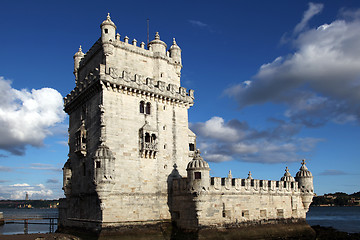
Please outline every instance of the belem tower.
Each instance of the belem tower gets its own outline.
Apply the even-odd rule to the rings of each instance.
[[[182,65],[181,50],[174,38],[170,48],[156,32],[155,38],[146,45],[116,33],[116,26],[108,16],[101,24],[101,36],[85,55],[81,48],[74,54],[74,71],[76,87],[64,99],[64,107],[69,116],[69,150],[68,159],[63,168],[63,188],[66,198],[60,199],[59,216],[59,228],[77,228],[99,232],[105,229],[150,225],[165,221],[174,223],[179,229],[192,230],[209,227],[237,226],[243,224],[268,223],[280,220],[304,220],[314,194],[312,175],[303,162],[294,179],[287,169],[280,181],[260,180],[252,178],[250,173],[246,179],[233,178],[230,171],[227,177],[210,177],[208,164],[202,157],[196,147],[196,135],[188,128],[188,110],[194,103],[194,91],[185,89],[180,82]]]

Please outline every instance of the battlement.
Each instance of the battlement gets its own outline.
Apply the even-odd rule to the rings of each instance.
[[[129,52],[141,55],[152,58],[159,58],[165,60],[170,64],[181,64],[172,57],[170,53],[170,49],[165,52],[167,53],[163,55],[153,51],[151,47],[145,48],[145,43],[141,41],[140,45],[137,45],[137,40],[135,39],[132,40],[132,43],[129,43],[129,37],[125,36],[123,41],[121,41],[120,36],[118,33],[114,41],[107,42],[109,43],[115,47],[122,49]],[[83,67],[93,56],[97,52],[102,49],[102,43],[103,45],[101,38],[99,38],[85,54],[83,58],[80,61],[80,63],[79,68]]]
[[[118,91],[127,92],[153,97],[153,98],[175,103],[184,104],[191,106],[193,105],[194,97],[194,90],[191,89],[187,92],[186,88],[177,86],[174,84],[167,84],[163,81],[158,80],[148,77],[144,77],[138,74],[133,74],[124,70],[122,71],[116,68],[112,68],[106,69],[105,65],[101,64],[100,66],[88,74],[83,81],[79,81],[77,85],[64,99],[64,108],[75,99],[84,91],[100,79],[101,84],[107,88],[117,89]]]
[[[254,194],[292,194],[296,193],[301,194],[297,182],[278,181],[270,180],[247,179],[235,178],[228,178],[212,177],[209,179],[210,185],[209,190],[205,190],[210,194],[214,193],[217,194]],[[189,186],[189,182],[187,178],[180,179],[173,179],[173,190],[174,194],[181,194],[190,192]]]

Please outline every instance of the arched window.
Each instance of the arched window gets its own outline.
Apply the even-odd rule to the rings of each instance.
[[[150,135],[151,134],[147,133],[145,135],[145,141],[146,143],[150,143]]]
[[[152,134],[151,137],[151,142],[154,143],[155,143],[156,139],[156,135],[154,134]]]
[[[146,104],[146,106],[145,113],[148,114],[150,114],[150,111],[151,105],[148,101]]]
[[[144,113],[145,103],[146,102],[142,101],[140,103],[140,113]]]

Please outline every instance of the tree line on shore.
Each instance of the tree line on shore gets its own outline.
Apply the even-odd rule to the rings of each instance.
[[[60,200],[0,200],[0,208],[57,208],[59,201]]]
[[[333,193],[325,194],[321,196],[314,196],[311,206],[360,206],[360,192],[352,193],[354,194],[348,194],[341,192],[335,192],[337,193]]]

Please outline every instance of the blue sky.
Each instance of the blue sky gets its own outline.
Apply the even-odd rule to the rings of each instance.
[[[74,88],[73,63],[72,57],[81,44],[85,53],[100,36],[100,25],[109,11],[122,39],[126,36],[139,42],[147,40],[146,19],[150,18],[150,41],[157,30],[162,38],[170,47],[173,36],[182,50],[183,69],[181,78],[183,86],[195,90],[195,104],[189,111],[190,128],[198,135],[198,145],[205,160],[210,162],[212,176],[226,176],[230,168],[234,177],[245,178],[250,170],[253,178],[279,180],[288,166],[293,177],[298,170],[302,158],[307,159],[307,166],[314,176],[315,193],[320,194],[339,191],[350,193],[359,191],[360,149],[359,145],[360,93],[360,1],[326,1],[320,2],[294,1],[135,1],[118,1],[102,3],[91,1],[30,1],[2,2],[0,9],[0,25],[1,29],[0,62],[0,199],[23,199],[27,191],[32,199],[49,199],[62,197],[62,167],[67,159],[67,118],[62,109],[62,99]]]

